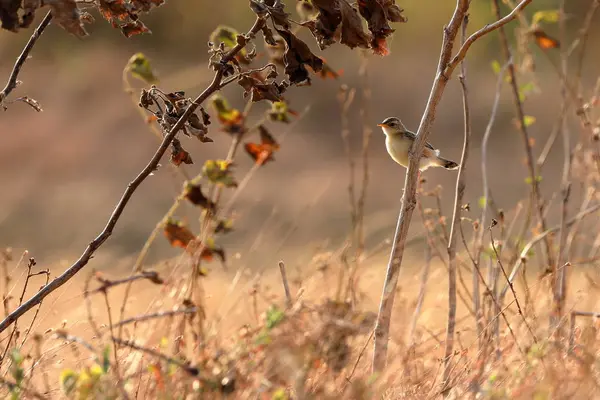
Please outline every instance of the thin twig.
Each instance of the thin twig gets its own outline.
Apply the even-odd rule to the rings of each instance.
[[[37,264],[34,258],[30,258],[28,262],[27,269],[27,273],[25,281],[22,290],[19,300],[19,306],[23,305],[23,300],[26,293],[30,278],[35,275],[38,275],[39,273],[32,274],[31,272],[33,267]],[[18,329],[17,321],[15,319],[15,324],[7,342],[6,346],[0,359],[0,364],[4,360],[12,344],[13,338]]]
[[[160,146],[146,166],[128,186],[116,206],[105,227],[96,239],[91,242],[77,261],[59,276],[7,316],[0,324],[0,333],[13,323],[21,316],[43,300],[48,295],[66,283],[86,265],[94,254],[112,234],[113,230],[132,196],[140,185],[157,167],[162,157],[179,131],[199,106],[212,94],[218,90],[224,74],[224,68],[218,68],[211,83],[194,101],[187,109],[163,140]],[[238,40],[238,44],[222,57],[221,64],[227,64],[246,45],[249,38],[260,30],[264,24],[264,19],[258,17],[249,32],[246,40]]]
[[[474,306],[476,316],[477,336],[483,339],[483,314],[481,308],[479,281],[479,277],[482,276],[480,270],[481,256],[483,248],[483,237],[485,229],[490,196],[490,191],[488,182],[487,165],[488,143],[491,136],[492,129],[495,122],[500,102],[501,93],[504,80],[505,72],[512,60],[509,60],[499,71],[496,85],[495,96],[489,119],[484,133],[481,148],[481,168],[483,184],[483,194],[484,202],[479,223],[479,229],[476,234],[474,246],[474,253],[472,281]],[[482,351],[483,342],[479,341],[479,350]]]
[[[290,292],[289,285],[286,274],[285,265],[283,261],[280,261],[278,264],[282,278],[282,280],[286,297],[287,307],[291,307],[293,303],[293,300]]]
[[[570,135],[567,125],[567,120],[566,115],[569,107],[568,96],[565,83],[561,89],[562,106],[558,124],[563,140],[563,152],[564,154],[561,187],[562,201],[561,206],[561,218],[559,234],[558,265],[566,265],[568,256],[566,252],[566,242],[568,234],[566,224],[568,213],[568,205],[571,192],[571,160]],[[559,268],[553,277],[554,282],[552,290],[553,294],[554,306],[553,312],[550,315],[550,328],[560,334],[562,330],[559,325],[563,312],[566,295],[566,286],[567,268]],[[564,43],[566,38],[565,5],[565,0],[561,0],[560,5],[559,12],[560,40]],[[561,48],[561,64],[563,76],[567,76],[567,69],[568,55],[564,48]]]
[[[190,307],[186,308],[168,311],[163,311],[134,317],[115,323],[114,326],[118,327],[133,323],[137,323],[142,322],[153,319],[160,319],[165,317],[177,315],[182,314],[192,314],[197,312],[197,307]]]
[[[355,163],[352,156],[350,141],[350,130],[348,117],[350,108],[355,98],[356,90],[345,85],[342,85],[338,93],[338,100],[341,109],[340,113],[341,117],[341,135],[343,143],[344,151],[346,155],[349,169],[349,174],[348,191],[350,208],[351,224],[353,239],[356,240],[356,233],[358,213],[356,204],[355,185]]]
[[[125,278],[118,280],[113,281],[102,278],[97,277],[97,279],[101,284],[101,286],[87,293],[87,295],[90,295],[98,293],[103,293],[107,292],[110,288],[135,281],[140,280],[147,280],[153,283],[158,284],[163,284],[164,282],[156,271],[142,271],[139,275],[135,275]]]
[[[430,267],[431,265],[432,253],[431,248],[428,244],[425,248],[425,261],[421,272],[420,281],[420,286],[416,304],[415,309],[412,316],[408,335],[408,339],[409,347],[414,346],[415,342],[415,337],[414,339],[417,324],[421,311],[424,301],[426,293]]]
[[[152,349],[141,346],[132,341],[119,339],[120,338],[112,338],[112,340],[118,343],[123,346],[146,353],[168,363],[175,365],[178,367],[183,369],[184,371],[193,376],[198,376],[200,372],[198,368],[193,367],[181,361]]]
[[[509,280],[504,267],[501,261],[500,256],[497,250],[493,236],[492,227],[489,228],[490,236],[490,240],[493,251],[497,261],[497,264],[503,275],[513,295],[515,303],[517,307],[518,312],[531,335],[536,344],[538,340],[533,330],[527,321],[522,309],[515,290],[512,283],[511,284]]]
[[[19,57],[18,57],[5,87],[0,93],[0,106],[4,107],[4,101],[8,96],[18,85],[18,76],[23,66],[29,57],[29,55],[39,38],[50,23],[53,17],[49,10],[38,27],[34,31]]]
[[[371,121],[369,110],[371,102],[371,86],[369,83],[368,64],[369,60],[367,53],[361,51],[362,61],[359,71],[359,75],[362,79],[362,96],[360,110],[360,114],[362,121],[362,146],[361,151],[362,165],[362,179],[360,189],[360,193],[357,200],[356,209],[357,224],[356,233],[357,243],[355,243],[356,249],[356,261],[357,263],[365,249],[364,236],[364,219],[366,198],[369,181],[369,164],[368,155],[371,137],[373,132],[370,125]],[[354,271],[350,274],[353,276]]]
[[[524,246],[517,259],[508,278],[507,284],[500,293],[499,298],[501,305],[507,291],[510,289],[509,285],[513,283],[516,276],[520,269],[527,260],[527,255],[532,247],[549,235],[560,230],[560,224],[539,234],[534,237]],[[577,222],[586,216],[596,211],[600,210],[600,204],[596,204],[580,212],[574,217],[567,221],[566,226],[568,227]]]

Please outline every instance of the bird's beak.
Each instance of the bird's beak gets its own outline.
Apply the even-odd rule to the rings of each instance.
[[[385,127],[388,125],[381,123],[377,124],[378,127]]]

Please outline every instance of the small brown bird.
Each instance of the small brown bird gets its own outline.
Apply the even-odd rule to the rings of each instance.
[[[416,134],[408,130],[402,123],[399,118],[393,117],[389,117],[379,124],[386,136],[386,147],[389,154],[394,161],[408,169],[409,159],[408,153],[416,137]],[[440,156],[440,151],[434,148],[430,143],[426,143],[419,165],[420,171],[424,171],[430,167],[442,167],[449,170],[456,170],[459,166],[456,162],[446,159]]]

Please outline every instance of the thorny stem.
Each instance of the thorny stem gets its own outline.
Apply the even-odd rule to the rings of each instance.
[[[470,46],[479,38],[513,20],[524,7],[529,4],[532,0],[524,0],[510,13],[506,17],[486,26],[470,36],[455,57],[451,60],[451,54],[456,36],[463,18],[469,7],[469,0],[457,0],[455,11],[448,25],[444,30],[442,48],[437,71],[425,110],[423,114],[416,138],[409,153],[409,166],[406,176],[402,201],[392,248],[386,274],[375,330],[374,351],[372,368],[374,372],[379,372],[385,368],[392,311],[404,249],[412,215],[416,204],[416,195],[419,159],[434,121],[437,107],[440,101],[449,78],[456,67],[465,57]]]
[[[18,85],[18,76],[31,51],[39,38],[50,23],[53,17],[50,10],[45,16],[38,27],[34,31],[19,57],[18,57],[5,87],[0,93],[0,106],[2,106],[3,102],[7,97]]]
[[[33,307],[41,302],[44,298],[67,282],[81,270],[89,261],[95,253],[111,235],[126,206],[136,190],[140,185],[157,167],[162,157],[179,131],[198,107],[212,94],[218,90],[224,74],[224,68],[218,68],[211,83],[188,107],[184,113],[163,140],[161,144],[147,165],[129,185],[118,202],[105,227],[102,231],[88,246],[78,260],[59,276],[7,316],[0,324],[0,333]],[[221,60],[221,65],[229,62],[247,43],[248,39],[239,41]],[[257,33],[265,23],[264,19],[259,17],[255,22],[248,35],[250,37]]]
[[[469,154],[471,131],[470,109],[468,99],[468,91],[466,79],[466,65],[464,59],[461,65],[461,72],[459,79],[461,85],[463,102],[464,134],[463,149],[456,182],[455,196],[453,216],[447,250],[449,259],[448,268],[448,313],[446,335],[444,358],[444,366],[442,382],[443,387],[442,390],[445,398],[450,390],[450,374],[452,363],[451,363],[454,344],[454,338],[456,319],[456,310],[457,306],[456,301],[456,283],[457,263],[456,252],[457,234],[461,218],[461,211],[466,185],[465,172]],[[465,12],[462,22],[462,41],[466,40],[466,33],[469,20],[469,15]]]

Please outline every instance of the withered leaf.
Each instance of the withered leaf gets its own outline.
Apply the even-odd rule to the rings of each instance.
[[[338,0],[312,0],[312,4],[319,12],[315,19],[304,22],[302,25],[310,29],[320,48],[322,50],[335,42],[335,35],[338,27],[342,21],[342,17],[339,5],[338,4]]]
[[[187,164],[193,164],[192,158],[188,152],[184,150],[180,143],[178,139],[174,139],[172,143],[171,148],[172,148],[171,157],[171,161],[174,165],[178,166],[182,164],[182,163]]]
[[[40,0],[27,0],[23,1],[19,0],[2,0],[0,3],[0,20],[2,28],[16,33],[21,28],[28,28],[33,21],[35,16],[35,12],[40,6]],[[19,9],[23,10],[21,19],[19,16]]]
[[[169,219],[166,223],[163,232],[170,244],[174,247],[178,247],[186,249],[188,245],[191,241],[195,239],[195,235],[180,221],[173,219]]]
[[[137,34],[146,33],[151,32],[139,18],[139,14],[149,12],[154,8],[164,4],[166,0],[98,0],[97,3],[98,10],[105,19],[110,22],[113,27],[119,28],[126,37],[130,37]]]
[[[83,13],[78,9],[75,0],[45,0],[45,4],[49,5],[52,11],[53,19],[54,23],[60,26],[67,31],[79,37],[84,37],[88,35],[87,31],[83,28],[83,22],[89,22],[89,17],[82,18]]]
[[[369,35],[364,32],[361,19],[357,11],[345,0],[339,0],[339,2],[342,20],[341,27],[341,38],[340,42],[352,49],[356,47],[368,48],[371,39]]]
[[[225,252],[223,248],[215,244],[213,238],[208,238],[204,243],[199,245],[202,247],[202,251],[200,255],[201,259],[209,262],[212,261],[215,255],[219,257],[223,263],[226,262],[226,257]]]
[[[250,96],[251,102],[257,102],[263,100],[269,100],[273,102],[280,101],[282,93],[286,90],[287,86],[284,84],[278,84],[272,80],[270,83],[268,79],[263,79],[259,72],[255,74],[242,75],[237,82],[244,88],[244,97]]]
[[[133,8],[139,12],[148,12],[152,10],[153,8],[158,7],[164,4],[166,0],[130,0],[131,5],[132,3]]]
[[[216,204],[213,202],[203,194],[202,189],[200,183],[188,182],[185,187],[185,198],[189,200],[193,204],[201,207],[212,212],[216,211]]]
[[[245,148],[246,152],[253,158],[258,165],[263,165],[270,161],[274,161],[273,153],[279,149],[279,145],[272,136],[269,132],[263,125],[259,125],[259,130],[260,134],[261,142],[260,144],[252,143],[246,143]]]
[[[402,14],[402,9],[395,4],[395,0],[358,0],[359,12],[367,21],[369,31],[372,33],[371,47],[376,54],[383,55],[389,54],[387,47],[386,38],[395,31],[391,28],[388,21],[395,22],[406,22],[407,20]]]
[[[289,31],[277,29],[278,34],[286,41],[286,49],[284,55],[285,71],[291,83],[296,84],[310,84],[310,80],[308,72],[305,65],[309,65],[313,71],[320,72],[323,66],[323,61],[318,57],[314,55],[306,44]]]
[[[276,40],[271,30],[268,26],[264,25],[261,29],[262,32],[264,37],[264,40],[266,44],[272,46],[276,46],[277,44]]]
[[[286,29],[290,29],[289,15],[291,14],[285,12],[283,2],[280,0],[250,0],[250,5],[253,11],[259,15],[265,15],[267,12],[271,17],[273,23]]]
[[[129,38],[132,36],[144,33],[151,33],[150,29],[149,29],[142,21],[138,20],[131,23],[127,23],[120,26],[121,31],[125,37]]]

